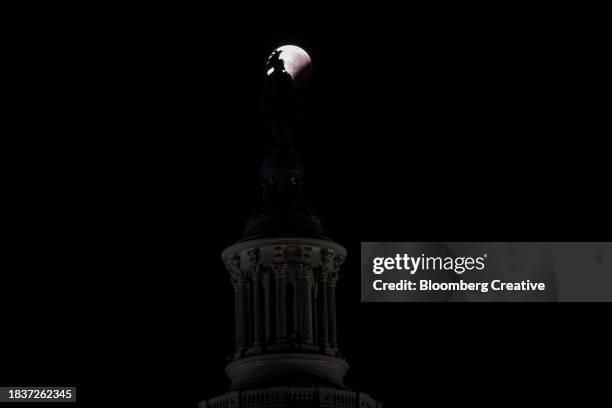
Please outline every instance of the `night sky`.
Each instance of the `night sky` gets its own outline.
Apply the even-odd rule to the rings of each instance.
[[[313,77],[304,91],[304,133],[295,145],[305,167],[305,196],[330,238],[347,247],[348,255],[338,286],[339,347],[351,366],[346,384],[398,408],[423,395],[433,405],[454,392],[462,402],[479,398],[480,386],[505,394],[518,383],[534,388],[554,374],[575,374],[569,365],[599,358],[596,350],[604,338],[599,313],[563,305],[360,304],[358,250],[361,241],[585,241],[602,239],[611,201],[604,193],[609,164],[599,124],[604,109],[598,98],[603,63],[597,24],[578,27],[560,19],[535,16],[518,19],[463,17],[447,13],[354,16],[330,17],[306,23],[286,19],[240,20],[227,15],[181,11],[86,13],[75,19],[62,15],[50,20],[44,10],[21,13],[7,46],[18,89],[9,112],[17,124],[4,139],[5,198],[12,210],[5,212],[10,224],[3,284],[3,340],[8,340],[8,364],[1,363],[6,385],[77,385],[81,401],[116,400],[111,390],[144,403],[161,400],[185,407],[228,390],[223,369],[233,349],[233,291],[219,253],[238,239],[260,196],[258,173],[270,143],[260,110],[266,56],[279,45],[294,44],[307,50],[313,61]],[[578,334],[589,345],[579,359],[568,342]],[[214,29],[210,20],[224,22]]]

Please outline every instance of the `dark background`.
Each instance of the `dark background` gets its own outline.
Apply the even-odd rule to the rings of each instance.
[[[313,61],[313,78],[304,93],[305,135],[295,143],[306,168],[306,197],[331,238],[348,248],[348,258],[338,288],[338,319],[341,350],[351,366],[347,384],[398,408],[421,396],[436,404],[449,396],[461,401],[488,401],[480,394],[488,390],[518,402],[524,388],[537,392],[542,403],[555,396],[585,396],[575,377],[589,376],[588,363],[609,368],[604,313],[594,307],[561,305],[360,304],[358,254],[360,241],[592,241],[609,239],[609,153],[606,147],[604,66],[603,26],[590,15],[568,10],[402,10],[299,13],[281,8],[268,15],[201,10],[135,9],[32,9],[4,14],[13,24],[5,30],[5,86],[9,95],[2,149],[6,234],[2,289],[3,338],[7,352],[0,370],[9,385],[77,385],[81,402],[112,401],[124,396],[144,405],[157,400],[183,407],[227,391],[223,369],[233,344],[233,293],[219,253],[241,237],[242,229],[259,197],[258,172],[270,139],[263,125],[260,108],[265,59],[276,46],[295,43],[308,51]]]

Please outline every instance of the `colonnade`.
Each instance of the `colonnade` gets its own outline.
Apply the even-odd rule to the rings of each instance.
[[[320,351],[335,356],[337,349],[336,310],[335,291],[339,265],[342,260],[330,249],[318,250],[316,264],[312,259],[312,248],[305,246],[289,247],[279,246],[274,248],[272,262],[261,262],[262,254],[260,248],[250,248],[246,254],[249,259],[242,262],[239,254],[231,256],[226,263],[231,276],[235,294],[236,328],[236,357],[241,357],[271,350],[276,351],[283,349],[297,349],[301,348]]]

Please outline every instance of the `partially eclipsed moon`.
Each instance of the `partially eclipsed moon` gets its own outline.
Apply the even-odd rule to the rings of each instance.
[[[275,51],[280,51],[279,57],[283,60],[285,69],[286,72],[291,76],[296,88],[302,87],[310,78],[312,70],[312,63],[309,55],[302,48],[292,45],[285,45],[276,49]],[[270,68],[268,75],[273,71]]]

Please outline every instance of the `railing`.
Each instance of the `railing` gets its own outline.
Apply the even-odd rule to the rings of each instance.
[[[341,408],[382,408],[382,404],[372,399],[369,395],[355,392],[325,387],[272,387],[265,389],[251,390],[231,392],[202,403],[200,406],[206,408],[258,408],[285,407],[292,403],[299,402],[304,403],[308,402],[315,403],[320,407]]]

